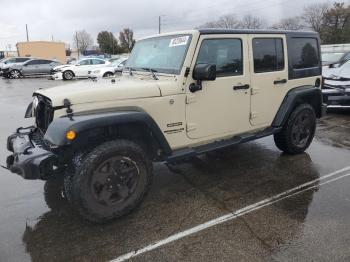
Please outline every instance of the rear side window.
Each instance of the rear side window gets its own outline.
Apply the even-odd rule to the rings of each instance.
[[[241,39],[206,39],[202,41],[196,64],[206,63],[216,65],[217,75],[218,77],[223,76],[229,76],[242,75],[243,73],[242,43]]]
[[[280,38],[254,38],[253,41],[253,48],[254,68],[254,72],[257,73],[270,72],[283,70],[285,61],[284,62],[283,40]]]
[[[29,61],[26,65],[36,65],[40,64],[39,60],[31,60],[33,61]]]
[[[305,69],[309,68],[318,67],[319,66],[318,47],[317,40],[314,38],[292,38],[289,44],[289,49],[291,61],[291,64],[293,69]]]

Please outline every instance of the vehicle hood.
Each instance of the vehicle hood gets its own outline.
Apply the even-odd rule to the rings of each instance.
[[[350,68],[343,67],[340,67],[336,68],[329,68],[323,71],[323,77],[325,77],[325,85],[329,87],[341,87],[345,88],[350,87]]]
[[[335,68],[323,67],[323,74],[322,72],[323,77],[330,78],[349,78],[350,80],[350,68],[344,67],[340,66],[342,67]]]
[[[74,67],[74,65],[58,65],[60,66],[56,66],[52,69],[57,70],[61,69],[62,70],[64,68],[70,67]]]
[[[72,105],[77,104],[99,102],[141,98],[156,97],[161,96],[161,91],[157,82],[157,80],[149,79],[150,78],[144,79],[128,77],[116,78],[115,84],[109,79],[103,79],[96,81],[88,80],[75,83],[46,89],[42,89],[35,92],[49,98],[52,102],[52,106],[63,106],[63,99],[69,99]]]

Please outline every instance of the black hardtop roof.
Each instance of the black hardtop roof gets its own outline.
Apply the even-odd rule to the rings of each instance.
[[[301,31],[281,30],[266,30],[246,29],[199,29],[200,34],[281,34],[290,35],[311,36],[318,36],[318,33],[310,31]]]

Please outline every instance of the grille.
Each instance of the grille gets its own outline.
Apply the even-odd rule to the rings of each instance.
[[[49,125],[53,119],[53,109],[51,105],[51,101],[47,98],[42,96],[37,96],[39,101],[35,111],[36,124],[39,129],[44,132],[46,131]]]

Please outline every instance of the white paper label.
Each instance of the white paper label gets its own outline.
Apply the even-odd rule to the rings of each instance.
[[[183,37],[179,37],[171,39],[170,42],[169,47],[173,47],[185,45],[187,44],[189,37],[190,36],[181,36]]]

